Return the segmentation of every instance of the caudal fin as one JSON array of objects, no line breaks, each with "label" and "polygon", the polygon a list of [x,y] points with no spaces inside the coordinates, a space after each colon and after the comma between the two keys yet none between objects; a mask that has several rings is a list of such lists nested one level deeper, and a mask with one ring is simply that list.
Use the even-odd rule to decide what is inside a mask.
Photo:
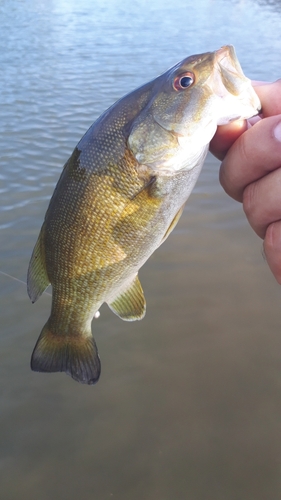
[{"label": "caudal fin", "polygon": [[31,359],[31,370],[41,372],[65,372],[78,382],[86,384],[93,384],[97,382],[100,376],[101,366],[96,345],[93,337],[79,335],[75,336],[55,335],[50,330],[47,322],[42,331],[35,346]]}]

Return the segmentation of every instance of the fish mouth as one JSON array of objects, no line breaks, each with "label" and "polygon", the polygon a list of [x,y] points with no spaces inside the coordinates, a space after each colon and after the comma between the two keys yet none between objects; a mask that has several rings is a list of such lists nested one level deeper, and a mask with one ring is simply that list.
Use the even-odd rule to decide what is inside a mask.
[{"label": "fish mouth", "polygon": [[[261,104],[257,95],[251,85],[250,79],[245,76],[236,55],[234,47],[230,45],[226,45],[214,52],[214,69],[211,78],[211,85],[215,94],[222,98],[226,98],[229,94],[237,98],[249,110],[247,118],[261,113]],[[230,117],[230,121],[241,118],[239,115]]]}]

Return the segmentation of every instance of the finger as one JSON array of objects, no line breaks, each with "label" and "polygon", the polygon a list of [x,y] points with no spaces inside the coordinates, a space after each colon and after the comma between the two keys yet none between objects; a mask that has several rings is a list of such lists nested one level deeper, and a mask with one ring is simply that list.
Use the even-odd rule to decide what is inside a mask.
[{"label": "finger", "polygon": [[281,166],[281,116],[273,116],[261,120],[239,137],[230,149],[222,163],[220,171],[220,182],[227,193],[233,198],[238,201],[242,201],[243,197],[243,192],[247,185],[259,179],[265,175]]},{"label": "finger", "polygon": [[254,89],[259,97],[262,105],[262,113],[263,117],[266,117],[281,114],[281,79],[280,79],[273,83],[266,83],[262,85],[258,81],[256,85],[253,81]]},{"label": "finger", "polygon": [[264,251],[266,258],[268,264],[271,270],[279,284],[281,284],[281,219],[269,225],[266,232],[264,243]]},{"label": "finger", "polygon": [[237,120],[225,125],[219,126],[215,135],[210,144],[210,152],[220,160],[223,160],[228,150],[241,134],[247,130],[247,120]]},{"label": "finger", "polygon": [[259,180],[248,185],[245,189],[243,195],[243,207],[250,224],[256,233],[262,238],[264,238],[268,227],[272,222],[281,220],[281,198],[280,194],[281,190],[281,168],[279,168]]}]

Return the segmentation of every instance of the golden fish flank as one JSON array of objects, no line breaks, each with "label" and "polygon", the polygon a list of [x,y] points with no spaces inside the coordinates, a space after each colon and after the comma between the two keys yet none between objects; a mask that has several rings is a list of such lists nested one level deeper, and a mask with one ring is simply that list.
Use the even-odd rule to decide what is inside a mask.
[{"label": "golden fish flank", "polygon": [[243,74],[233,48],[227,45],[217,51],[188,57],[160,76],[121,99],[105,112],[90,128],[78,144],[64,168],[49,205],[30,263],[28,273],[28,293],[34,303],[51,282],[53,290],[51,314],[43,328],[32,355],[31,366],[34,371],[51,372],[64,371],[79,382],[93,384],[98,380],[100,373],[100,361],[91,330],[91,320],[104,301],[122,319],[130,321],[143,318],[146,306],[142,288],[137,276],[138,270],[169,234],[180,218],[184,205],[197,180],[211,140],[218,125],[240,118],[248,118],[258,113],[260,103],[249,81]]}]

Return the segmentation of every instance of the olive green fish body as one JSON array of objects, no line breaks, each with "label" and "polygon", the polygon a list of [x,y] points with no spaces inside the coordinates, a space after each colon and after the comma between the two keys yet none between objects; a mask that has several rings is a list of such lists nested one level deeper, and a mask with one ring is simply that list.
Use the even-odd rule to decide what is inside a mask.
[{"label": "olive green fish body", "polygon": [[[95,122],[78,144],[64,168],[49,205],[41,231],[32,255],[28,273],[28,294],[34,302],[51,282],[53,290],[51,315],[43,329],[34,350],[31,363],[32,369],[39,371],[64,371],[80,382],[91,384],[99,379],[100,363],[91,329],[91,319],[105,301],[121,319],[130,320],[141,319],[145,313],[146,304],[137,274],[139,269],[175,226],[181,214],[185,203],[198,177],[211,139],[219,122],[238,117],[253,116],[260,104],[239,66],[232,49],[226,47],[218,51],[188,58],[164,74],[118,101]],[[227,60],[225,75],[220,68],[222,58]],[[227,108],[216,112],[224,98]],[[236,88],[239,77],[242,81],[240,95]],[[241,94],[245,94],[243,103],[236,103]],[[217,96],[214,85],[220,88]],[[236,70],[236,79],[231,75]],[[189,77],[194,80],[190,85]]]}]

